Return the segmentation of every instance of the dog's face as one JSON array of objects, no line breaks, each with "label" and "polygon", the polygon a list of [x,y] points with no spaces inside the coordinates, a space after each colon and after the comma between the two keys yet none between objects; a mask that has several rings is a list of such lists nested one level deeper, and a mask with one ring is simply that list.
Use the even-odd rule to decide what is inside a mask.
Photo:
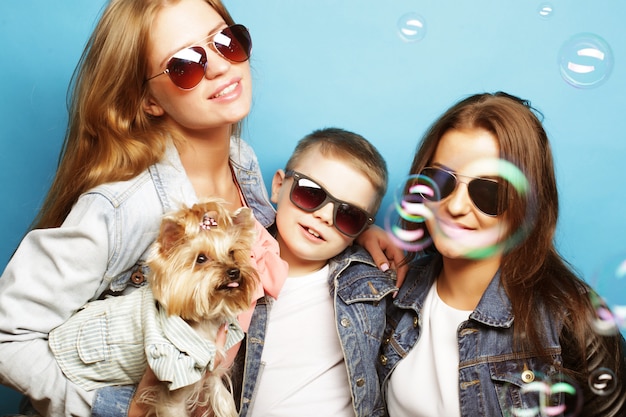
[{"label": "dog's face", "polygon": [[255,268],[251,264],[251,249],[256,237],[253,214],[249,208],[242,208],[233,214],[224,208],[224,202],[220,200],[196,204],[190,208],[185,208],[164,218],[148,264],[151,269],[150,280],[154,296],[170,315],[177,315],[186,320],[193,321],[211,320],[222,317],[234,317],[249,308],[252,294],[258,282],[258,276]]}]

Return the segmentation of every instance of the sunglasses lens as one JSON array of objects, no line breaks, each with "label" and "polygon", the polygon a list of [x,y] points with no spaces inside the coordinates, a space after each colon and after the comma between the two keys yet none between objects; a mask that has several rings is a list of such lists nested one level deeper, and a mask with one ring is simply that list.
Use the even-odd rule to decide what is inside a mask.
[{"label": "sunglasses lens", "polygon": [[237,24],[226,28],[214,36],[213,42],[216,48],[224,58],[234,62],[244,62],[249,59],[252,45],[250,34],[245,26]]},{"label": "sunglasses lens", "polygon": [[468,192],[473,202],[478,209],[489,215],[497,215],[501,213],[498,206],[498,198],[500,191],[500,186],[498,182],[484,179],[474,179],[468,183]]},{"label": "sunglasses lens", "polygon": [[335,222],[335,226],[342,232],[348,235],[354,236],[361,232],[368,220],[368,215],[362,210],[349,204],[341,203],[337,209]]},{"label": "sunglasses lens", "polygon": [[291,199],[294,204],[300,208],[307,211],[313,211],[320,207],[326,199],[327,195],[326,192],[315,183],[305,178],[297,179],[297,182],[293,188],[291,194]]},{"label": "sunglasses lens", "polygon": [[433,168],[425,168],[422,172],[423,175],[431,179],[438,190],[434,190],[433,196],[423,194],[424,198],[431,201],[438,201],[443,199],[450,195],[454,190],[456,186],[456,178],[450,173],[444,170]]},{"label": "sunglasses lens", "polygon": [[197,46],[184,49],[175,54],[169,61],[167,65],[168,73],[170,78],[174,84],[183,89],[190,89],[198,85],[204,76],[207,59],[205,51],[202,47]]}]

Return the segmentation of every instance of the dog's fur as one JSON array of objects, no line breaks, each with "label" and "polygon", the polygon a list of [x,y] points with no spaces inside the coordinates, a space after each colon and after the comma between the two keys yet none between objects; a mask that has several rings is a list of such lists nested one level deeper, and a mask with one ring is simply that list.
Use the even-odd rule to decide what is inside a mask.
[{"label": "dog's fur", "polygon": [[[219,330],[228,319],[235,320],[237,315],[250,307],[252,293],[258,283],[258,275],[251,263],[251,249],[256,237],[253,214],[249,208],[242,208],[233,213],[224,208],[225,202],[221,200],[211,200],[178,211],[164,218],[148,264],[151,270],[149,281],[155,298],[169,315],[178,315],[203,337],[215,341]],[[151,413],[158,416],[176,416],[195,415],[226,417],[235,417],[237,413],[232,394],[226,386],[228,382],[227,370],[218,366],[212,371],[205,371],[205,376],[196,384],[171,391],[163,382],[140,393],[140,400],[152,408]],[[224,358],[224,351],[219,353]]]}]

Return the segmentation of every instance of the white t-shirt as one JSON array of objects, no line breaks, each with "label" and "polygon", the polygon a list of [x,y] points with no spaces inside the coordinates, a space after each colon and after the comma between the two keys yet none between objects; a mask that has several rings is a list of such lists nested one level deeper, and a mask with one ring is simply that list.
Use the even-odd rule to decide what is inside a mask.
[{"label": "white t-shirt", "polygon": [[460,417],[458,370],[459,356],[457,334],[458,326],[469,318],[471,311],[457,310],[445,304],[438,295],[435,282],[430,289],[423,305],[421,334],[420,339],[403,360],[399,362],[389,380],[387,391],[388,409],[390,417]]},{"label": "white t-shirt", "polygon": [[349,381],[342,351],[335,325],[334,306],[328,287],[329,266],[307,276],[288,278],[270,311],[269,320],[261,361],[260,377],[249,415],[253,417],[327,417],[354,416]]}]

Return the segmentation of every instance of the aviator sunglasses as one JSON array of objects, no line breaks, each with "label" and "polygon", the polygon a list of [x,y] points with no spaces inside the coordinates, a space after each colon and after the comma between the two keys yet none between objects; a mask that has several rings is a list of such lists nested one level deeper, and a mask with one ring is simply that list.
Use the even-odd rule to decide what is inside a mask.
[{"label": "aviator sunglasses", "polygon": [[320,185],[312,179],[296,171],[290,170],[285,173],[285,178],[293,177],[293,181],[290,192],[290,199],[293,204],[305,212],[313,212],[324,206],[329,202],[333,202],[333,224],[340,232],[350,237],[354,237],[361,233],[366,227],[374,222],[374,218],[364,210],[351,204],[338,199],[333,196]]},{"label": "aviator sunglasses", "polygon": [[[174,54],[167,62],[165,70],[160,73],[146,79],[146,82],[164,74],[168,74],[172,82],[178,87],[184,90],[190,90],[197,86],[205,75],[207,63],[207,55],[204,46],[195,45],[182,49]],[[208,45],[212,45],[217,53],[227,60],[232,62],[239,63],[244,62],[249,59],[252,45],[251,37],[246,27],[240,24],[235,24],[210,35],[204,40]]]},{"label": "aviator sunglasses", "polygon": [[[503,185],[494,179],[461,175],[438,167],[427,167],[422,170],[421,175],[428,177],[433,181],[439,192],[439,195],[435,192],[434,196],[422,194],[423,198],[432,201],[439,201],[444,199],[450,195],[456,188],[458,183],[462,182],[467,184],[469,197],[476,208],[485,214],[491,216],[496,216],[502,213],[506,207],[499,207],[498,202],[498,196],[504,192]],[[468,182],[460,181],[458,177],[471,178]]]}]

